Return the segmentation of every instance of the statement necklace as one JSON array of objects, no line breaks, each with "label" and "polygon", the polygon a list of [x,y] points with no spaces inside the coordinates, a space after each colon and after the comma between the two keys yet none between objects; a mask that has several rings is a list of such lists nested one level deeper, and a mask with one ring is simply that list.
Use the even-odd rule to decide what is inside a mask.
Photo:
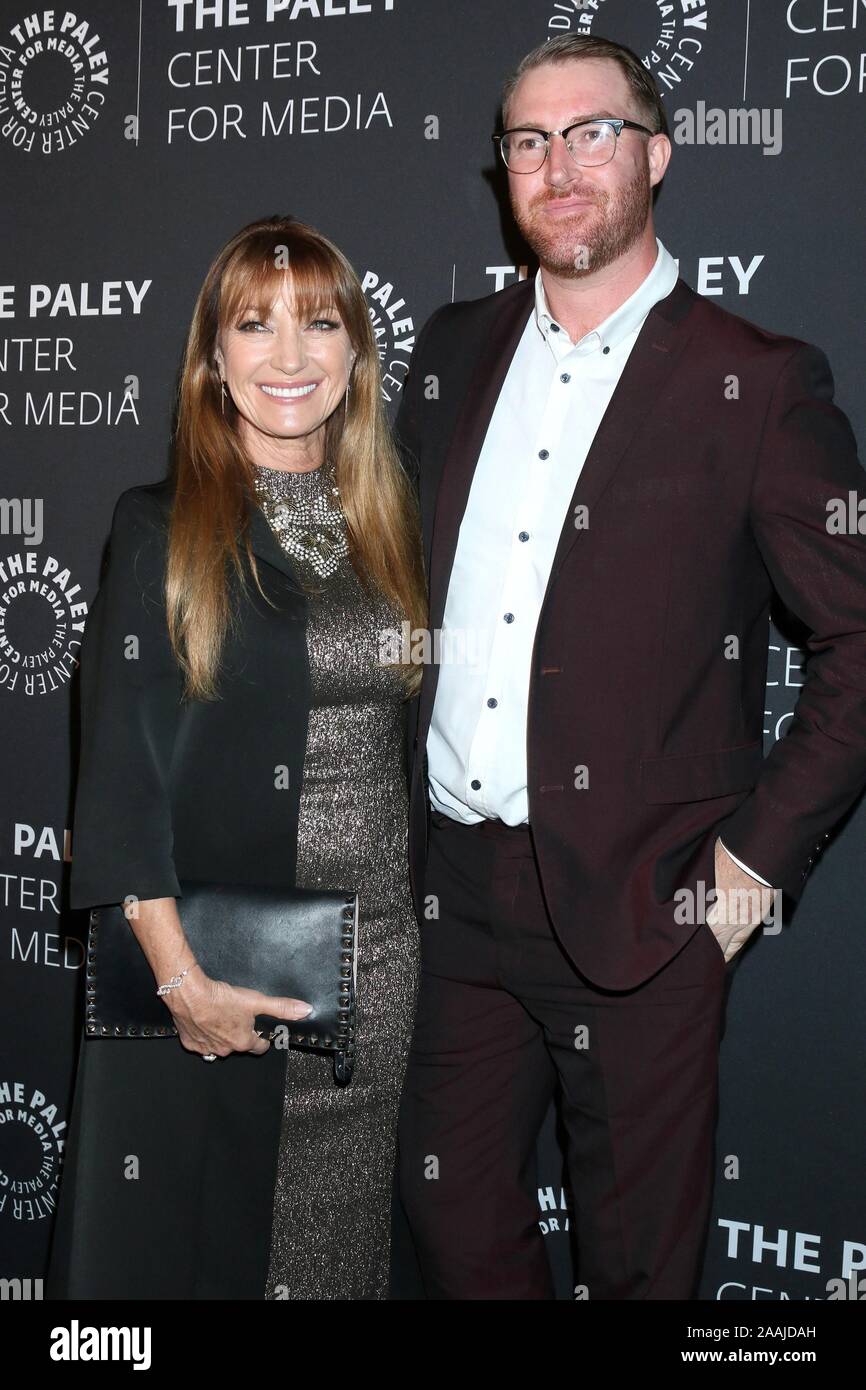
[{"label": "statement necklace", "polygon": [[305,472],[290,471],[255,465],[255,488],[265,512],[283,547],[288,554],[310,566],[319,577],[326,578],[335,572],[349,549],[345,526],[345,518],[339,503],[339,491],[331,468],[325,466]]}]

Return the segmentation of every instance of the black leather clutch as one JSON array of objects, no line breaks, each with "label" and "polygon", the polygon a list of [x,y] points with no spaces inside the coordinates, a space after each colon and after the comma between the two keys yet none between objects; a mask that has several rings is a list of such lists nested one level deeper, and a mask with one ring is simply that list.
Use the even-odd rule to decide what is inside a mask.
[{"label": "black leather clutch", "polygon": [[[234,985],[254,988],[268,995],[303,999],[314,1011],[303,1020],[264,1019],[278,1045],[332,1053],[337,1084],[351,1081],[355,1052],[355,1006],[358,924],[358,894],[339,891],[252,887],[183,880],[177,906],[182,926],[197,961],[207,975]],[[171,1013],[157,994],[153,974],[120,903],[90,910],[86,970],[86,1034],[94,1038],[149,1038],[177,1036]]]}]

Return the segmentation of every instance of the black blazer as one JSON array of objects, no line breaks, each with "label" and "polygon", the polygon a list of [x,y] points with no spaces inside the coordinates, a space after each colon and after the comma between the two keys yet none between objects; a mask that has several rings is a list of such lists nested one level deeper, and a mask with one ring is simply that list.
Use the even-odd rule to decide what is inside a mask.
[{"label": "black blazer", "polygon": [[[827,502],[865,488],[849,421],[833,403],[833,378],[824,354],[809,344],[766,331],[699,296],[680,277],[671,293],[649,311],[591,447],[563,525],[535,637],[530,676],[527,740],[529,814],[546,897],[556,928],[577,966],[602,987],[630,989],[662,967],[696,930],[675,918],[673,894],[714,887],[714,838],[776,887],[797,898],[815,852],[866,784],[866,535],[828,533]],[[441,307],[427,320],[417,342],[396,425],[404,454],[417,458],[432,629],[441,627],[455,549],[476,463],[505,376],[533,305],[533,282],[530,278],[493,295]],[[811,632],[809,671],[788,731],[763,759],[763,726],[770,604],[774,591]],[[417,911],[421,914],[429,814],[425,751],[438,674],[428,665],[416,706],[410,816],[410,864]],[[588,506],[589,526],[576,529],[571,518],[579,503]],[[589,767],[589,787],[575,786],[577,766]],[[739,658],[726,657],[731,635],[739,639]]]},{"label": "black blazer", "polygon": [[73,909],[120,901],[129,893],[141,899],[179,895],[182,877],[273,886],[294,885],[300,793],[310,699],[306,635],[307,600],[297,576],[259,507],[250,502],[251,538],[263,588],[278,609],[268,608],[250,581],[250,596],[241,606],[238,633],[226,640],[221,700],[182,702],[182,677],[168,641],[162,590],[172,483],[168,481],[127,489],[117,501],[112,524],[108,565],[87,620],[81,652],[81,751],[73,820],[70,902]]}]

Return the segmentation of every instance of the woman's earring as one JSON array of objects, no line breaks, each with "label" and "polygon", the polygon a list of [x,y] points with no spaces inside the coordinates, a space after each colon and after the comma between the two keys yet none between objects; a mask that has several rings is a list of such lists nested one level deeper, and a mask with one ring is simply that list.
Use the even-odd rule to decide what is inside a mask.
[{"label": "woman's earring", "polygon": [[344,423],[347,418],[349,397],[351,389],[351,382],[350,379],[347,383],[346,391],[344,397]]},{"label": "woman's earring", "polygon": [[222,415],[225,416],[226,384],[224,378],[221,382],[221,405]]}]

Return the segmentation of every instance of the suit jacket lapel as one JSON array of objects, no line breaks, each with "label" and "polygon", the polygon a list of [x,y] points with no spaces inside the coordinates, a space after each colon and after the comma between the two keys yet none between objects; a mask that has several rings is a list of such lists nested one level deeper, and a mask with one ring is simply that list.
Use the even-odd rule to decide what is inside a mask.
[{"label": "suit jacket lapel", "polygon": [[565,560],[585,528],[575,526],[575,507],[586,506],[589,527],[592,509],[613,477],[629,445],[663,398],[665,386],[689,338],[689,333],[682,330],[682,322],[694,299],[694,292],[680,277],[669,295],[653,306],[638,335],[589,450],[575,488],[554,558],[545,600]]},{"label": "suit jacket lapel", "polygon": [[[460,526],[468,501],[473,475],[500,391],[534,303],[534,285],[531,278],[503,305],[479,354],[452,433],[441,476],[427,558],[430,592],[430,630],[441,628]],[[696,295],[680,277],[669,295],[653,306],[635,342],[583,466],[562,531],[550,575],[545,602],[559,570],[582,531],[574,526],[574,508],[582,504],[590,510],[614,475],[632,439],[663,396],[664,387],[690,335],[681,328]],[[421,734],[426,737],[439,672],[435,663],[425,673],[419,712]]]}]

